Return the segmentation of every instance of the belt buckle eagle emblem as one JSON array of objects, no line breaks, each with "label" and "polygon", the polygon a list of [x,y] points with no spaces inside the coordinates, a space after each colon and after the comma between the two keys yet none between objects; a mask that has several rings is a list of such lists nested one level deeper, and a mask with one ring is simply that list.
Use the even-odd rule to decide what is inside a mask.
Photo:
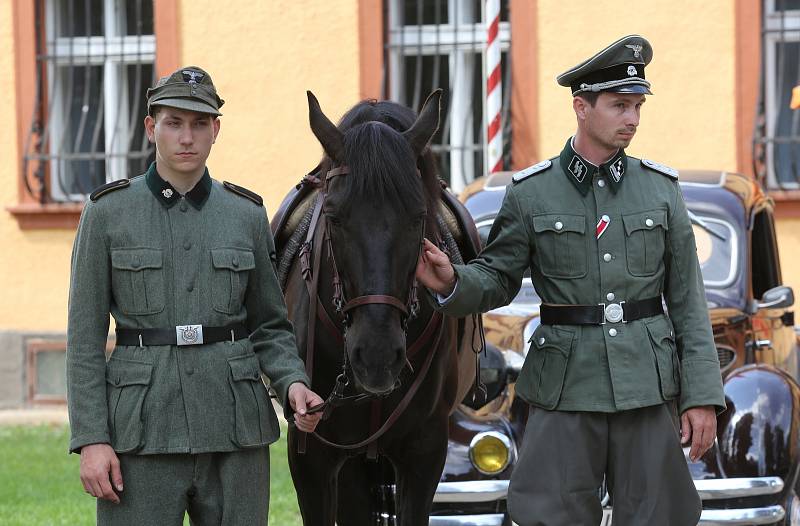
[{"label": "belt buckle eagle emblem", "polygon": [[203,338],[202,325],[184,325],[180,326],[176,326],[176,338],[178,346],[195,345],[203,344]]}]

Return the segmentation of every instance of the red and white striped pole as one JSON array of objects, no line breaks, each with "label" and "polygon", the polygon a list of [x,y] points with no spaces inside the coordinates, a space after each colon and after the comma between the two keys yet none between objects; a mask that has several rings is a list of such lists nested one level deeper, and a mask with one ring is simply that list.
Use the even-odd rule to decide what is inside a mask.
[{"label": "red and white striped pole", "polygon": [[503,144],[501,120],[502,95],[501,76],[501,54],[499,36],[500,8],[500,0],[486,0],[485,9],[487,28],[487,43],[485,61],[486,95],[487,155],[487,166],[489,173],[500,171],[503,167]]}]

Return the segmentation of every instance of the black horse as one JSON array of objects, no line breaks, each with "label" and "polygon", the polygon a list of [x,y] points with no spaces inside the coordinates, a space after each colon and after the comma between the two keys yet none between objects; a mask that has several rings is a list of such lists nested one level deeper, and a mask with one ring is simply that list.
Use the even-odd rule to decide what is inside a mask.
[{"label": "black horse", "polygon": [[323,113],[314,95],[308,92],[311,128],[326,153],[315,175],[307,176],[305,183],[319,187],[310,195],[315,205],[309,207],[310,228],[303,247],[287,275],[285,290],[288,308],[314,390],[324,396],[331,394],[326,417],[311,436],[289,429],[289,461],[304,523],[308,526],[374,525],[374,485],[383,482],[370,461],[378,456],[392,463],[399,526],[427,526],[433,498],[446,457],[448,416],[462,394],[458,384],[458,320],[435,313],[416,288],[414,273],[423,238],[439,239],[441,228],[436,216],[442,191],[427,144],[438,128],[441,90],[431,94],[416,120],[413,111],[393,102],[363,101],[348,111],[337,128]]}]

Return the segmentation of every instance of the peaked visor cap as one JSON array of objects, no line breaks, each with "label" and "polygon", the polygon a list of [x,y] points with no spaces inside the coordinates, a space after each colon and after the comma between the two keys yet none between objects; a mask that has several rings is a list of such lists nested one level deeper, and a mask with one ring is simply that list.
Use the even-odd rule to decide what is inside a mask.
[{"label": "peaked visor cap", "polygon": [[652,59],[653,53],[651,45],[644,37],[637,35],[628,35],[611,44],[593,56],[561,74],[556,78],[559,85],[571,88],[573,96],[586,92],[596,92],[607,91],[619,93],[632,93],[653,94],[650,90],[650,84],[645,77],[645,66],[649,64]]},{"label": "peaked visor cap", "polygon": [[208,73],[196,66],[189,66],[178,69],[168,76],[160,78],[154,87],[147,90],[148,114],[153,106],[167,106],[175,108],[220,116],[219,108],[224,104],[224,100],[220,98]]}]

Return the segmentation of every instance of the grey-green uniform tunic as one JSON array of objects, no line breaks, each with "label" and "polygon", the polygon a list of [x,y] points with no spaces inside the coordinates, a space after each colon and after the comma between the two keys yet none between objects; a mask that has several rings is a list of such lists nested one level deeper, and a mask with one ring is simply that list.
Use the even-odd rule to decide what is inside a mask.
[{"label": "grey-green uniform tunic", "polygon": [[[720,370],[709,320],[692,227],[676,177],[670,169],[620,153],[598,168],[579,156],[568,141],[560,156],[519,173],[508,189],[481,256],[467,265],[454,265],[458,278],[456,290],[440,309],[451,315],[461,316],[478,311],[484,312],[510,302],[518,292],[524,271],[530,266],[533,284],[545,304],[595,305],[647,299],[663,294],[670,313],[628,322],[591,326],[539,325],[530,341],[530,349],[516,385],[516,392],[529,403],[549,410],[613,412],[655,405],[678,398],[681,413],[690,407],[711,405],[725,409]],[[596,227],[603,218],[609,222],[598,239]]]},{"label": "grey-green uniform tunic", "polygon": [[[259,373],[265,372],[285,407],[288,386],[295,381],[307,382],[274,268],[274,244],[263,206],[226,189],[206,172],[201,180],[184,198],[157,175],[154,163],[146,174],[132,179],[128,188],[120,188],[85,204],[73,250],[69,309],[67,363],[68,402],[71,427],[70,451],[95,443],[110,443],[117,452],[146,454],[223,452],[266,445],[279,438],[279,426]],[[110,312],[119,328],[167,328],[190,324],[221,326],[242,323],[251,333],[250,338],[195,346],[117,346],[107,363],[105,354]]]}]

